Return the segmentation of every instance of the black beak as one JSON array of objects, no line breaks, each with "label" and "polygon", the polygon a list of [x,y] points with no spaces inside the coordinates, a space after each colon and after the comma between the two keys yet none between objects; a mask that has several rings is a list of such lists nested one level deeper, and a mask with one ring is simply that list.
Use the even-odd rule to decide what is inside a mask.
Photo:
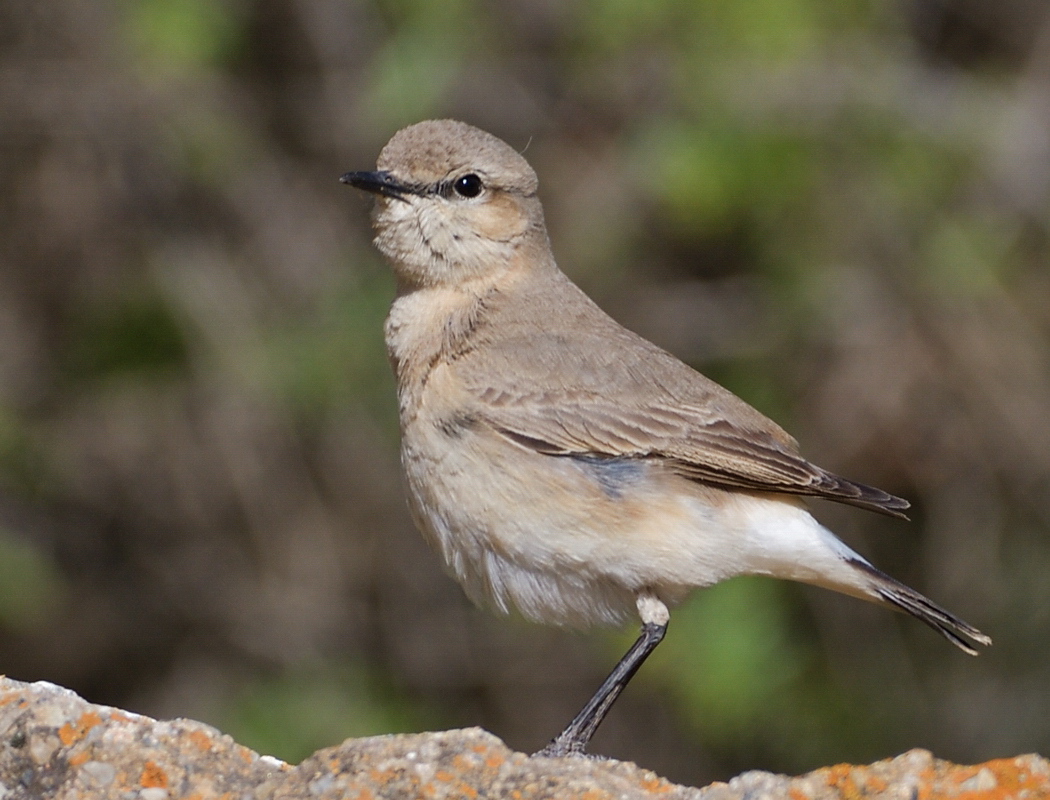
[{"label": "black beak", "polygon": [[346,173],[341,177],[340,181],[359,189],[386,197],[404,200],[404,195],[417,193],[411,188],[399,182],[387,171],[361,171]]}]

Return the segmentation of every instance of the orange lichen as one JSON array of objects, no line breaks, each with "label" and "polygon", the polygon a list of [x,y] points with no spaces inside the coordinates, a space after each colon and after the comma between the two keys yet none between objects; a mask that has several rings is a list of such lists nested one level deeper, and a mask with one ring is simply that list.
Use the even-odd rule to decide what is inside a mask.
[{"label": "orange lichen", "polygon": [[1022,791],[1027,792],[1027,798],[1050,797],[1050,779],[1032,775],[1030,771],[1020,767],[1015,759],[997,759],[978,766],[956,769],[951,776],[951,783],[957,787],[978,775],[982,769],[986,769],[995,777],[996,785],[985,789],[963,790],[953,794],[956,800],[1010,800],[1019,796]]},{"label": "orange lichen", "polygon": [[498,754],[494,754],[485,759],[484,763],[487,768],[491,770],[495,770],[502,766],[505,762],[507,760]]},{"label": "orange lichen", "polygon": [[369,777],[372,782],[378,785],[389,782],[395,775],[394,771],[389,769],[380,770],[376,769],[371,769],[369,772]]},{"label": "orange lichen", "polygon": [[[827,785],[835,789],[843,800],[861,800],[866,797],[886,791],[888,784],[885,779],[873,774],[869,768],[848,764],[837,764],[818,771],[824,773]],[[932,770],[925,770],[922,777],[922,782],[916,789],[916,800],[929,800],[929,784],[932,777]],[[794,800],[806,800],[807,796],[798,789],[792,788],[789,793]]]},{"label": "orange lichen", "polygon": [[102,723],[102,719],[98,713],[93,711],[88,711],[83,714],[78,721],[78,727],[82,729],[85,732]]},{"label": "orange lichen", "polygon": [[640,782],[641,787],[646,791],[652,794],[664,794],[674,791],[674,787],[664,779],[655,776],[644,780]]},{"label": "orange lichen", "polygon": [[195,730],[188,733],[188,738],[191,743],[203,752],[207,752],[211,750],[212,746],[212,739],[205,733],[199,730]]},{"label": "orange lichen", "polygon": [[845,800],[858,800],[862,796],[855,783],[853,776],[854,767],[849,764],[837,764],[824,769],[827,785],[836,789]]},{"label": "orange lichen", "polygon": [[61,741],[64,746],[68,747],[76,741],[83,737],[90,729],[102,723],[99,714],[93,711],[83,713],[75,725],[67,722],[59,728],[58,734]]},{"label": "orange lichen", "polygon": [[71,766],[78,766],[89,760],[91,754],[87,751],[82,751],[71,756],[68,761]]},{"label": "orange lichen", "polygon": [[[1038,798],[1050,798],[1050,775],[1035,774],[1020,760],[1012,758],[995,760],[972,766],[960,766],[939,762],[917,771],[913,796],[918,800],[1013,800],[1024,797],[1034,800]],[[834,789],[843,800],[859,800],[886,792],[890,786],[885,779],[874,774],[870,768],[841,764],[821,770],[828,786]],[[793,788],[790,792],[792,800],[807,800],[803,792]]]},{"label": "orange lichen", "polygon": [[162,768],[153,761],[147,761],[144,766],[140,779],[140,785],[144,788],[168,788],[168,777]]},{"label": "orange lichen", "polygon": [[888,787],[887,782],[883,779],[878,777],[869,775],[866,779],[865,784],[865,789],[877,792],[884,792]]},{"label": "orange lichen", "polygon": [[455,776],[451,773],[445,770],[439,770],[435,772],[434,777],[435,779],[444,783],[448,783],[455,779]]},{"label": "orange lichen", "polygon": [[606,800],[610,797],[607,791],[592,788],[587,790],[583,794],[579,796],[579,800]]},{"label": "orange lichen", "polygon": [[67,747],[71,745],[77,738],[75,730],[71,724],[67,722],[60,727],[58,733],[59,738],[63,745]]}]

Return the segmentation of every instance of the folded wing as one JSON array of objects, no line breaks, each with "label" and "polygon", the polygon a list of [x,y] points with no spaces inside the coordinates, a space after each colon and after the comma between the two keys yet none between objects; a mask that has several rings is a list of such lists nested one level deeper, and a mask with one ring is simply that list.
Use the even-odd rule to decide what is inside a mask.
[{"label": "folded wing", "polygon": [[878,489],[842,478],[814,465],[799,455],[797,443],[785,431],[740,399],[659,348],[601,316],[585,327],[575,324],[571,337],[559,337],[556,324],[540,335],[531,330],[526,341],[505,335],[487,347],[485,365],[475,364],[470,351],[461,353],[453,367],[471,396],[476,414],[493,428],[520,445],[553,456],[630,457],[660,460],[687,479],[724,487],[820,497],[903,518],[909,502]]}]

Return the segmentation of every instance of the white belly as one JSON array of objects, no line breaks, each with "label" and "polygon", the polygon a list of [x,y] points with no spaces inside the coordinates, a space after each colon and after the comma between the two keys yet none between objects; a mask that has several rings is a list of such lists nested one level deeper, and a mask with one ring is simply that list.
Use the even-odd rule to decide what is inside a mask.
[{"label": "white belly", "polygon": [[511,442],[483,426],[464,428],[454,433],[419,422],[403,431],[402,457],[413,511],[419,527],[472,599],[507,612],[512,606],[534,621],[575,626],[618,622],[634,612],[637,593],[649,591],[669,605],[679,602],[690,590],[742,574],[764,574],[808,582],[857,593],[857,571],[844,560],[855,555],[809,515],[800,501],[793,498],[728,491],[702,486],[670,473],[658,463],[646,461],[594,462],[539,454]]}]

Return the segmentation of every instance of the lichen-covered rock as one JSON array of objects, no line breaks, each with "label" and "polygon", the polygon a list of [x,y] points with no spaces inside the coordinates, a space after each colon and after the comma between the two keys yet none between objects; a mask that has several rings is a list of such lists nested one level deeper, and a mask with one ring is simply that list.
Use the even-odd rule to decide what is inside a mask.
[{"label": "lichen-covered rock", "polygon": [[276,759],[260,756],[207,725],[189,720],[161,721],[108,707],[91,705],[72,692],[47,682],[27,684],[0,677],[0,796],[1,800],[85,798],[136,798],[140,800],[163,800],[169,798],[239,797],[291,769]]},{"label": "lichen-covered rock", "polygon": [[116,709],[89,704],[71,692],[49,683],[26,684],[0,677],[0,800],[100,800],[235,799],[272,800],[353,800],[475,798],[626,800],[657,797],[667,800],[939,800],[1037,800],[1050,797],[1050,761],[1033,755],[962,767],[935,759],[926,751],[917,750],[868,766],[836,765],[796,778],[755,771],[702,789],[677,786],[637,766],[625,762],[538,758],[511,751],[493,735],[478,729],[356,739],[316,753],[296,767],[253,752],[207,725],[187,720],[160,722]]},{"label": "lichen-covered rock", "polygon": [[843,764],[819,769],[804,776],[792,778],[761,772],[747,772],[733,779],[727,784],[714,784],[703,790],[703,800],[759,800],[763,798],[783,798],[793,800],[961,800],[1037,800],[1050,797],[1050,762],[1034,754],[991,761],[981,765],[965,766],[934,758],[928,751],[917,749],[865,767]]},{"label": "lichen-covered rock", "polygon": [[[424,798],[438,800],[457,798],[519,798],[525,800],[544,798],[587,798],[591,800],[631,800],[658,797],[670,800],[701,800],[701,790],[677,786],[631,763],[573,758],[556,759],[532,757],[509,750],[499,739],[479,728],[464,730],[406,735],[382,736],[348,741],[339,746],[319,751],[297,767],[313,796],[323,800],[342,798]],[[280,788],[273,796],[275,800],[299,796]]]}]

